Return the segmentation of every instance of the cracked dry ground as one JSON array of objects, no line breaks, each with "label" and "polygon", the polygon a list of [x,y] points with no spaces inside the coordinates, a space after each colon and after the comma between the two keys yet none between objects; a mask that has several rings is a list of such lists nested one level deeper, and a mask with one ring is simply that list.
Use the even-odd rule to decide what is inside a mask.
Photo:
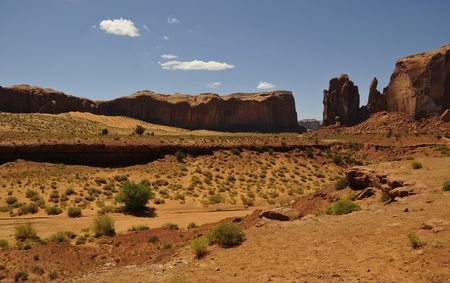
[{"label": "cracked dry ground", "polygon": [[[450,157],[444,158],[421,158],[424,168],[419,170],[411,170],[411,161],[385,162],[369,166],[379,172],[384,172],[389,176],[407,181],[416,194],[399,200],[388,205],[383,205],[374,199],[363,202],[361,211],[342,216],[320,215],[290,222],[281,222],[264,220],[258,225],[247,230],[247,240],[239,247],[228,249],[210,247],[208,255],[200,260],[193,259],[188,247],[182,248],[171,261],[163,265],[130,266],[107,269],[69,280],[75,282],[262,282],[268,281],[279,282],[369,282],[450,282],[450,225],[437,233],[428,230],[420,229],[423,223],[433,218],[439,218],[450,223],[450,192],[442,192],[442,182],[450,177]],[[407,234],[414,233],[427,243],[424,248],[415,250],[408,246]]]}]

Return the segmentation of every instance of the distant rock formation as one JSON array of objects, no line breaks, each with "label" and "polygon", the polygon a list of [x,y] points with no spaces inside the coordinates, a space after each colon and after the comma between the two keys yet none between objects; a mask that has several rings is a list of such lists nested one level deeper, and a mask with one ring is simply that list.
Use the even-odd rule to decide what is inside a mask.
[{"label": "distant rock formation", "polygon": [[395,70],[391,76],[390,82],[384,92],[387,99],[387,111],[392,112],[396,111],[401,112],[406,112],[416,119],[431,115],[442,113],[446,109],[450,109],[450,44],[442,47],[434,51],[408,56],[397,61]]},{"label": "distant rock formation", "polygon": [[216,94],[201,94],[197,96],[184,95],[180,94],[170,95],[157,94],[149,91],[142,91],[129,96],[119,98],[109,101],[93,101],[86,99],[67,95],[62,92],[25,85],[0,88],[0,111],[20,113],[60,113],[73,111],[86,112],[103,115],[126,116],[158,124],[191,129],[204,129],[226,131],[295,132],[303,129],[297,125],[297,117],[294,98],[290,91],[278,91],[250,94],[238,93],[220,97]]},{"label": "distant rock formation", "polygon": [[321,126],[321,121],[319,121],[315,119],[303,119],[299,121],[298,122],[299,126],[300,126],[308,130],[316,130],[320,128]]},{"label": "distant rock formation", "polygon": [[413,118],[418,119],[433,115],[438,115],[450,108],[450,45],[446,45],[437,50],[410,56],[398,60],[388,86],[380,93],[377,89],[378,81],[375,77],[371,83],[369,91],[368,102],[366,106],[359,107],[359,96],[358,89],[346,75],[331,79],[328,90],[324,90],[324,103],[323,125],[331,125],[352,126],[365,120],[374,113],[383,111],[392,112],[401,112],[409,114]]},{"label": "distant rock formation", "polygon": [[377,78],[373,78],[373,79],[370,85],[367,107],[367,110],[370,114],[382,111],[384,111],[387,109],[386,98],[386,94],[382,93],[381,93],[377,90],[378,82]]},{"label": "distant rock formation", "polygon": [[356,124],[360,121],[359,108],[359,101],[360,99],[358,89],[345,73],[338,78],[332,78],[329,83],[329,89],[323,91],[323,102],[324,106],[323,119],[323,125],[332,125],[338,122],[343,126],[351,126]]},{"label": "distant rock formation", "polygon": [[62,92],[47,88],[40,88],[27,85],[19,85],[11,87],[0,87],[0,111],[4,112],[21,113],[49,113],[54,114],[73,111],[88,112],[98,114],[98,105],[93,101],[88,99],[67,95]]}]

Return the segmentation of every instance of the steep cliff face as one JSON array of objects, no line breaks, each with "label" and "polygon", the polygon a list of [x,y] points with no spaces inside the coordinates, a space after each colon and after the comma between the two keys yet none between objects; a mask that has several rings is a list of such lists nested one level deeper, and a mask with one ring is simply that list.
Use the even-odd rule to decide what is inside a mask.
[{"label": "steep cliff face", "polygon": [[20,113],[60,113],[72,111],[89,112],[96,114],[126,116],[154,123],[191,129],[205,129],[227,131],[255,131],[270,132],[297,131],[301,130],[297,123],[297,116],[295,108],[295,103],[292,93],[288,91],[281,91],[247,94],[239,93],[221,97],[215,94],[201,94],[197,96],[184,95],[180,94],[170,95],[157,94],[149,91],[138,92],[130,96],[124,97],[109,101],[99,101],[95,102],[87,99],[70,96],[58,91],[27,86],[16,86],[8,88],[0,88],[0,111]]},{"label": "steep cliff face", "polygon": [[215,94],[206,93],[195,96],[177,94],[173,95],[165,95],[157,94],[147,91],[142,91],[130,96],[104,102],[99,102],[100,111],[112,115],[119,115],[131,117],[154,123],[192,129],[204,129],[234,131],[272,131],[276,132],[283,131],[293,131],[297,130],[295,103],[291,92],[285,91],[280,91],[264,93],[244,94],[234,94],[221,97]]},{"label": "steep cliff face", "polygon": [[369,118],[371,114],[382,111],[406,113],[416,119],[439,114],[450,108],[450,45],[446,45],[435,51],[413,55],[398,60],[388,86],[380,93],[377,89],[378,81],[375,77],[370,84],[368,102],[366,106],[359,107],[359,96],[357,87],[349,80],[347,75],[343,75],[339,78],[330,79],[329,89],[324,91],[324,102],[323,125],[330,125],[335,124],[336,117],[339,117],[341,125],[346,126],[354,125]]},{"label": "steep cliff face", "polygon": [[323,119],[323,125],[332,125],[339,121],[342,126],[351,126],[356,124],[360,121],[359,108],[359,101],[360,99],[358,89],[345,73],[338,78],[332,78],[329,83],[329,88],[323,92],[323,102],[324,106]]},{"label": "steep cliff face", "polygon": [[88,99],[67,95],[65,93],[46,88],[32,87],[28,85],[17,85],[19,86],[7,87],[4,88],[0,86],[0,111],[4,112],[23,113],[50,113],[55,114],[73,111],[88,112],[98,114],[98,107],[96,103]]},{"label": "steep cliff face", "polygon": [[450,45],[446,45],[435,51],[408,56],[397,61],[395,69],[392,75],[388,86],[385,90],[387,102],[387,110],[391,112],[406,112],[416,119],[430,115],[437,114],[450,107]]}]

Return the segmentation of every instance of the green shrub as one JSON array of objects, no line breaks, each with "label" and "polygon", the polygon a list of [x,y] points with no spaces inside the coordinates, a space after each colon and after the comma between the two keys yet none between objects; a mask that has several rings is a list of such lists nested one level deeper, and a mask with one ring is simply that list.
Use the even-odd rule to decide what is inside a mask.
[{"label": "green shrub", "polygon": [[75,194],[75,192],[73,188],[70,187],[65,190],[65,195],[67,195],[67,196]]},{"label": "green shrub", "polygon": [[32,226],[32,224],[28,222],[27,223],[15,227],[15,237],[18,242],[22,242],[26,240],[34,240],[38,239],[37,233],[36,232]]},{"label": "green shrub", "polygon": [[186,158],[186,154],[183,152],[179,151],[178,150],[175,154],[176,159],[180,162],[184,162],[182,161]]},{"label": "green shrub", "polygon": [[407,235],[407,237],[409,242],[409,246],[414,249],[417,249],[422,247],[427,243],[423,241],[416,235],[417,234],[411,233]]},{"label": "green shrub", "polygon": [[128,231],[133,232],[138,232],[142,231],[149,230],[149,226],[147,225],[135,225],[131,226],[128,230]]},{"label": "green shrub", "polygon": [[148,242],[154,244],[158,242],[159,241],[159,237],[154,235],[153,235],[148,238]]},{"label": "green shrub", "polygon": [[114,222],[112,218],[106,215],[101,215],[94,219],[93,230],[94,232],[96,237],[105,236],[113,236],[115,235],[115,231]]},{"label": "green shrub", "polygon": [[411,167],[412,165],[412,169],[419,169],[423,168],[423,166],[421,162],[415,161],[413,163],[412,161]]},{"label": "green shrub", "polygon": [[327,214],[338,215],[347,214],[361,209],[359,205],[351,200],[349,199],[342,199],[333,203],[326,211]]},{"label": "green shrub", "polygon": [[103,128],[101,131],[102,136],[103,135],[107,135],[109,132],[107,128]]},{"label": "green shrub", "polygon": [[5,239],[0,239],[0,250],[3,251],[8,249],[9,247],[9,242]]},{"label": "green shrub", "polygon": [[165,243],[162,247],[162,248],[164,251],[168,251],[168,250],[172,249],[172,245],[169,243]]},{"label": "green shrub", "polygon": [[30,203],[27,205],[23,205],[18,208],[18,212],[17,210],[18,215],[22,215],[30,213],[34,214],[38,212],[39,210],[39,208],[37,204],[35,203]]},{"label": "green shrub", "polygon": [[137,125],[135,129],[135,133],[138,135],[143,135],[145,131],[145,128],[143,126],[139,125]]},{"label": "green shrub", "polygon": [[16,201],[18,201],[16,197],[12,196],[8,196],[5,200],[6,204],[8,205],[12,205],[16,203],[18,202]]},{"label": "green shrub", "polygon": [[49,279],[51,280],[55,280],[59,277],[58,276],[56,272],[51,272],[49,275]]},{"label": "green shrub", "polygon": [[82,212],[81,208],[77,207],[69,207],[68,210],[68,216],[73,218],[77,217],[81,217],[82,216]]},{"label": "green shrub", "polygon": [[32,243],[32,241],[30,240],[27,240],[23,241],[18,241],[16,242],[16,246],[18,250],[27,250],[31,249]]},{"label": "green shrub", "polygon": [[336,182],[334,186],[336,190],[339,190],[343,189],[348,186],[348,183],[347,178],[343,177],[340,177]]},{"label": "green shrub", "polygon": [[77,235],[75,232],[71,231],[64,231],[64,233],[66,236],[66,237],[70,239],[74,239]]},{"label": "green shrub", "polygon": [[29,189],[26,192],[26,198],[30,199],[38,197],[38,193],[36,191]]},{"label": "green shrub", "polygon": [[244,241],[245,235],[242,229],[238,224],[234,223],[220,223],[213,228],[209,231],[207,236],[209,243],[213,244],[217,244],[222,247],[226,248],[233,247],[239,245]]},{"label": "green shrub", "polygon": [[163,229],[174,230],[179,230],[179,226],[177,224],[173,223],[167,223],[162,226]]},{"label": "green shrub", "polygon": [[196,224],[193,222],[192,222],[188,224],[187,229],[190,230],[198,227],[197,224]]},{"label": "green shrub", "polygon": [[142,211],[145,207],[149,199],[154,198],[154,193],[150,190],[148,186],[142,184],[138,184],[132,183],[127,181],[122,183],[120,191],[116,197],[116,201],[120,202],[125,204],[125,208],[127,211],[134,212]]},{"label": "green shrub", "polygon": [[220,203],[224,201],[224,197],[220,194],[216,193],[216,194],[208,196],[208,202],[212,204],[215,204]]},{"label": "green shrub", "polygon": [[45,210],[48,215],[58,215],[62,213],[62,209],[58,207],[50,206],[52,207],[47,207]]},{"label": "green shrub", "polygon": [[314,154],[312,149],[311,148],[307,148],[306,150],[306,154],[308,158],[313,158]]},{"label": "green shrub", "polygon": [[105,178],[101,177],[96,177],[94,181],[99,185],[102,184],[106,184],[107,182]]},{"label": "green shrub", "polygon": [[337,165],[342,165],[343,162],[341,157],[339,155],[335,155],[332,157],[332,161]]},{"label": "green shrub", "polygon": [[58,244],[62,243],[66,243],[69,242],[68,238],[66,237],[66,233],[61,231],[60,231],[50,236],[48,240],[51,242],[58,243]]},{"label": "green shrub", "polygon": [[229,151],[235,155],[240,155],[241,151],[237,148],[233,148]]},{"label": "green shrub", "polygon": [[448,180],[447,180],[443,183],[442,187],[443,191],[450,191],[450,179]]},{"label": "green shrub", "polygon": [[77,239],[75,243],[77,245],[85,244],[87,240],[87,238],[85,236],[81,235],[77,238]]},{"label": "green shrub", "polygon": [[28,273],[26,272],[20,271],[22,272],[18,272],[15,274],[14,281],[16,282],[20,282],[27,281],[28,279]]},{"label": "green shrub", "polygon": [[128,180],[128,176],[126,175],[116,175],[115,177],[114,175],[114,180],[118,182],[123,182]]},{"label": "green shrub", "polygon": [[44,270],[40,267],[37,266],[33,268],[33,273],[37,275],[42,275],[44,274]]},{"label": "green shrub", "polygon": [[241,199],[244,206],[254,206],[254,200],[251,198],[242,197]]},{"label": "green shrub", "polygon": [[193,254],[198,258],[200,258],[207,254],[207,250],[208,244],[208,240],[206,237],[202,236],[200,237],[198,237],[191,241],[190,247]]}]

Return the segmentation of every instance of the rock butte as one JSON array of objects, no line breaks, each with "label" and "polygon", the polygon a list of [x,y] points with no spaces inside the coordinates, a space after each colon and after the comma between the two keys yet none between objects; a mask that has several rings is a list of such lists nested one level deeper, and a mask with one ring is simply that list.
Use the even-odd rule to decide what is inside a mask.
[{"label": "rock butte", "polygon": [[366,106],[359,107],[359,96],[358,89],[346,74],[342,75],[338,78],[331,78],[328,90],[324,90],[324,97],[323,102],[324,106],[323,119],[323,125],[331,125],[337,123],[346,126],[351,126],[366,120],[371,114],[382,111],[393,112],[404,112],[417,119],[440,114],[450,107],[450,43],[434,51],[408,56],[397,61],[395,69],[386,88],[380,93],[377,89],[378,82],[375,77],[370,86],[368,101]]},{"label": "rock butte", "polygon": [[9,87],[0,87],[0,111],[18,113],[51,113],[55,114],[73,111],[86,112],[103,115],[124,116],[130,117],[153,123],[190,129],[203,129],[225,131],[293,132],[301,131],[303,129],[298,126],[294,98],[291,91],[279,91],[255,93],[236,93],[225,96],[209,93],[205,93],[195,96],[181,94],[167,95],[159,94],[149,91],[140,91],[131,95],[108,101],[94,101],[84,98],[67,95],[62,92],[46,88],[33,87],[28,85],[20,85]]}]

